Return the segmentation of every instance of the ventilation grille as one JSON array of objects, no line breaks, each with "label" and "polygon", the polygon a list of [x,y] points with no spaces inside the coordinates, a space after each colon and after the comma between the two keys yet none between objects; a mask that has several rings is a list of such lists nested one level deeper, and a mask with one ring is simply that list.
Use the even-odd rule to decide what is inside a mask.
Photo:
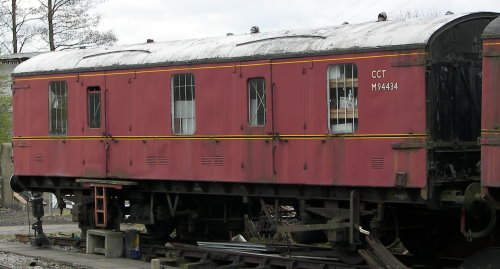
[{"label": "ventilation grille", "polygon": [[146,156],[146,163],[151,166],[154,165],[168,165],[168,161],[166,157],[164,156]]},{"label": "ventilation grille", "polygon": [[146,159],[146,163],[149,165],[156,165],[156,157],[154,156],[147,156]]},{"label": "ventilation grille", "polygon": [[41,154],[35,154],[34,159],[36,163],[42,163],[44,160],[43,155]]},{"label": "ventilation grille", "polygon": [[167,159],[165,156],[158,156],[157,161],[158,165],[166,165],[168,164]]},{"label": "ventilation grille", "polygon": [[371,168],[379,170],[380,169],[384,169],[385,163],[385,159],[383,158],[372,158],[371,161]]},{"label": "ventilation grille", "polygon": [[212,165],[212,161],[211,157],[207,156],[202,156],[201,159],[201,165],[206,166],[210,166]]},{"label": "ventilation grille", "polygon": [[214,166],[223,166],[224,164],[224,157],[222,156],[214,156],[213,161],[214,159]]},{"label": "ventilation grille", "polygon": [[223,166],[224,164],[224,157],[222,156],[216,156],[212,157],[208,156],[202,156],[201,159],[201,165],[204,166]]}]

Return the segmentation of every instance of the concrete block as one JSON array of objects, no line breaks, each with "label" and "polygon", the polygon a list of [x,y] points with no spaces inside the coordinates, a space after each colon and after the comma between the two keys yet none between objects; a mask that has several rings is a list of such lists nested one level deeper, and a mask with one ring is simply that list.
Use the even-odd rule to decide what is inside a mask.
[{"label": "concrete block", "polygon": [[107,230],[87,230],[86,253],[91,254],[97,253],[106,255],[104,257],[114,258],[123,256],[123,232],[115,232]]},{"label": "concrete block", "polygon": [[160,259],[152,259],[151,262],[151,269],[161,269],[161,263]]},{"label": "concrete block", "polygon": [[170,268],[176,268],[174,267],[167,267],[163,265],[166,263],[171,263],[177,260],[167,257],[161,257],[159,258],[151,259],[151,269],[155,269]]}]

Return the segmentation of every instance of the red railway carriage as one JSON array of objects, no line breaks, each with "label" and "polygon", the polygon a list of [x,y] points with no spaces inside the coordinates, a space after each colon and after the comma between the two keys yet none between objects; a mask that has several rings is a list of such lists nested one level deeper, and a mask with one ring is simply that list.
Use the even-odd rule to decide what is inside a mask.
[{"label": "red railway carriage", "polygon": [[[305,59],[262,61],[200,65],[113,72],[62,74],[55,77],[17,78],[15,87],[28,87],[15,90],[15,104],[30,104],[29,109],[16,108],[15,117],[26,121],[15,120],[16,158],[30,161],[15,164],[19,175],[52,175],[72,177],[218,181],[295,184],[371,186],[395,187],[397,172],[404,173],[407,181],[399,184],[410,187],[422,187],[426,185],[425,164],[425,75],[423,66],[410,64],[423,63],[425,53],[419,50],[356,54],[345,54],[340,57],[316,56]],[[420,144],[420,148],[408,151],[394,147],[404,147],[408,143]],[[409,62],[410,66],[392,67],[401,62]],[[377,114],[376,120],[357,121]],[[329,80],[330,91],[325,90],[325,82]],[[316,69],[325,71],[317,75]]]},{"label": "red railway carriage", "polygon": [[500,87],[500,20],[496,19],[485,29],[483,36],[483,88],[482,111],[482,135],[481,140],[482,150],[481,185],[485,187],[500,187],[500,168],[498,165],[500,155],[498,139],[500,134],[499,127],[499,118],[500,112],[498,102],[499,101]]},{"label": "red railway carriage", "polygon": [[[357,262],[356,249],[364,246],[358,227],[364,227],[383,240],[399,233],[408,249],[418,256],[427,250],[436,253],[462,230],[477,235],[474,224],[462,210],[465,192],[478,181],[481,86],[481,32],[498,15],[491,12],[438,17],[334,26],[310,30],[283,31],[105,48],[70,50],[43,54],[21,64],[14,72],[14,176],[11,183],[15,190],[52,191],[59,197],[70,194],[77,203],[73,213],[83,229],[98,226],[112,228],[122,221],[144,223],[150,233],[160,237],[168,236],[175,227],[180,240],[192,241],[194,227],[203,234],[226,236],[228,231],[242,231],[245,223],[258,219],[268,203],[274,203],[277,217],[279,204],[293,204],[301,223],[281,230],[290,231],[298,242],[330,241],[345,261]],[[273,228],[277,226],[276,219],[267,218]],[[432,238],[437,230],[442,236]]]}]

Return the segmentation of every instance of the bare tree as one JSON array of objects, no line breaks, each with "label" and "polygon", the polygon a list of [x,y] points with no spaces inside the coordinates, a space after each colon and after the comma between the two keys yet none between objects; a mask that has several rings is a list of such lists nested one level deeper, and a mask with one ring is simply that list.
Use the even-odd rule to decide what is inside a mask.
[{"label": "bare tree", "polygon": [[3,143],[11,141],[12,133],[12,96],[10,92],[10,85],[11,83],[10,76],[5,74],[4,65],[0,63],[0,143]]},{"label": "bare tree", "polygon": [[96,5],[103,2],[105,0],[38,0],[40,4],[39,12],[43,15],[44,24],[40,30],[44,40],[48,43],[51,51],[58,49],[86,46],[91,46],[116,43],[117,39],[116,35],[112,31],[102,32],[98,31],[96,28],[100,21],[100,15],[92,12]]},{"label": "bare tree", "polygon": [[36,11],[33,7],[23,6],[21,2],[23,0],[1,0],[0,3],[2,9],[2,13],[0,15],[0,27],[2,30],[3,37],[2,42],[2,47],[10,53],[17,53],[22,51],[23,47],[37,35],[37,29],[35,23],[38,18],[36,15]]},{"label": "bare tree", "polygon": [[441,12],[437,10],[421,10],[413,9],[415,10],[410,10],[402,11],[397,15],[394,17],[397,19],[408,19],[412,18],[431,17],[437,17],[441,15],[444,15],[444,12]]}]

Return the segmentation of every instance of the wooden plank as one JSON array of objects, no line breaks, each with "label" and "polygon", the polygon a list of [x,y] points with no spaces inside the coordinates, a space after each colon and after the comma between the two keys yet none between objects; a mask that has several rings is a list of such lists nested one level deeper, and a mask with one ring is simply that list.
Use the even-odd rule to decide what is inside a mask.
[{"label": "wooden plank", "polygon": [[330,79],[329,84],[331,89],[332,88],[344,88],[344,85],[347,85],[345,86],[350,88],[354,87],[358,87],[358,79],[356,78],[352,79]]},{"label": "wooden plank", "polygon": [[330,118],[334,119],[353,118],[358,118],[358,110],[357,108],[353,109],[352,108],[348,109],[331,109],[330,112]]},{"label": "wooden plank", "polygon": [[26,199],[25,199],[19,194],[15,192],[13,194],[14,198],[20,202],[22,204],[26,205],[27,203]]}]

